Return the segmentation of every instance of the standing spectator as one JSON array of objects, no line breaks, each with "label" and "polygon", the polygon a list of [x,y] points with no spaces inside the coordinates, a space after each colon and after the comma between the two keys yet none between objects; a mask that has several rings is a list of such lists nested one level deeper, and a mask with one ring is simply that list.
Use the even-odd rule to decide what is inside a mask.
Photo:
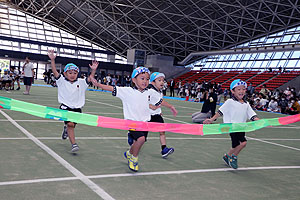
[{"label": "standing spectator", "polygon": [[166,96],[166,93],[168,86],[167,82],[164,80],[164,85],[162,91],[164,96]]},{"label": "standing spectator", "polygon": [[106,83],[107,85],[111,85],[112,81],[112,78],[110,74],[109,73],[106,77]]},{"label": "standing spectator", "polygon": [[131,79],[129,75],[128,76],[127,75],[125,79],[126,87],[130,87]]},{"label": "standing spectator", "polygon": [[182,82],[183,81],[179,80],[178,85],[177,95],[178,97],[180,95],[181,97],[180,93],[182,86]]},{"label": "standing spectator", "polygon": [[170,97],[174,97],[174,91],[175,83],[174,79],[171,79],[170,84]]},{"label": "standing spectator", "polygon": [[223,96],[224,98],[224,103],[227,99],[227,97],[229,93],[226,87],[224,90]]},{"label": "standing spectator", "polygon": [[23,66],[24,82],[25,88],[26,86],[26,91],[22,94],[27,95],[29,95],[31,86],[33,81],[34,75],[34,67],[32,63],[30,62],[30,58],[28,57],[26,57],[25,62]]},{"label": "standing spectator", "polygon": [[247,94],[249,98],[254,94],[255,89],[250,81],[248,88],[247,86]]}]

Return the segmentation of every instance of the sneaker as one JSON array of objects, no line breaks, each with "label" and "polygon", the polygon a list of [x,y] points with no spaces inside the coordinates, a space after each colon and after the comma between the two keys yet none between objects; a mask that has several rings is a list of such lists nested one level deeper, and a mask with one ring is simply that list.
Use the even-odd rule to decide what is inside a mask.
[{"label": "sneaker", "polygon": [[231,158],[228,154],[224,154],[223,158],[223,162],[224,161],[226,165],[230,166],[229,163],[229,158]]},{"label": "sneaker", "polygon": [[68,135],[67,130],[67,126],[64,126],[62,134],[62,138],[63,140],[67,139]]},{"label": "sneaker", "polygon": [[128,133],[128,144],[131,146],[133,144],[134,140],[131,136],[129,131]]},{"label": "sneaker", "polygon": [[236,157],[233,153],[232,156],[229,160],[229,163],[230,167],[234,168],[232,169],[237,169],[238,168],[237,157],[237,155]]},{"label": "sneaker", "polygon": [[128,161],[130,159],[131,155],[129,151],[128,149],[128,151],[124,152],[124,156]]},{"label": "sneaker", "polygon": [[29,95],[29,93],[27,92],[23,92],[24,95]]},{"label": "sneaker", "polygon": [[20,87],[19,87],[15,90],[20,90]]},{"label": "sneaker", "polygon": [[174,148],[170,148],[166,147],[161,151],[162,157],[163,158],[167,158],[168,156],[169,155],[173,153],[174,152]]},{"label": "sneaker", "polygon": [[75,143],[76,144],[72,144],[72,147],[71,152],[74,153],[78,151],[79,150],[79,146]]},{"label": "sneaker", "polygon": [[139,168],[138,167],[138,157],[136,157],[130,156],[129,160],[128,161],[128,165],[129,169],[135,172],[137,172]]}]

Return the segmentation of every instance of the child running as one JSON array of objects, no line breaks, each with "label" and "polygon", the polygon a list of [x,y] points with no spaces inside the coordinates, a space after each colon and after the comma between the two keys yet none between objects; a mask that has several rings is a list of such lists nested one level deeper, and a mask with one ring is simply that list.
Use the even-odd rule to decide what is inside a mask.
[{"label": "child running", "polygon": [[[164,85],[165,75],[162,73],[157,72],[153,72],[150,77],[150,83],[148,87],[150,89],[152,89],[156,92],[151,96],[150,97],[150,104],[152,105],[159,106],[156,110],[150,109],[151,118],[150,122],[155,122],[164,123],[164,120],[162,116],[161,109],[157,102],[161,103],[161,105],[170,108],[174,116],[178,115],[177,114],[177,111],[174,106],[163,100],[163,95],[161,91],[163,89]],[[168,148],[166,145],[166,137],[165,132],[158,132],[160,133],[160,137],[161,149],[162,149],[161,153],[163,158],[168,158],[166,157],[174,152],[174,148]]]},{"label": "child running", "polygon": [[[98,83],[96,79],[92,79],[92,83],[97,86],[104,90],[112,91],[112,95],[120,98],[123,104],[123,112],[124,118],[128,120],[143,121],[145,122],[150,121],[149,101],[149,97],[153,95],[154,91],[148,89],[150,73],[149,69],[144,67],[139,67],[134,69],[132,73],[132,82],[134,83],[134,87],[122,87],[106,85]],[[148,131],[141,131],[129,130],[129,135],[135,140],[128,151],[124,152],[124,155],[128,162],[129,169],[135,172],[139,171],[138,162],[138,155],[141,148],[147,139]]]},{"label": "child running", "polygon": [[[203,123],[206,124],[210,124],[219,117],[223,115],[223,123],[242,123],[247,121],[247,118],[253,121],[259,120],[256,114],[253,110],[248,102],[246,102],[245,97],[247,86],[246,82],[239,79],[235,79],[231,84],[230,89],[232,93],[232,98],[227,100],[219,109],[217,113],[210,119],[206,119]],[[235,132],[230,134],[232,143],[232,147],[227,154],[223,155],[223,159],[226,164],[235,169],[239,168],[238,167],[237,158],[242,149],[246,147],[247,141],[245,137],[245,132]]]},{"label": "child running", "polygon": [[[88,87],[92,77],[94,77],[98,63],[99,62],[93,61],[91,66],[89,65],[92,70],[90,77],[83,79],[78,77],[79,69],[75,64],[71,63],[67,64],[64,68],[63,76],[58,73],[56,69],[55,62],[56,55],[54,54],[54,50],[49,50],[48,55],[51,60],[51,65],[52,71],[54,75],[58,89],[58,102],[61,103],[60,109],[65,110],[76,112],[82,112],[81,108],[85,105],[85,92]],[[62,135],[62,139],[66,140],[68,136],[72,146],[71,151],[73,154],[79,150],[79,147],[75,141],[75,135],[74,131],[76,123],[68,121],[65,121],[63,130]]]}]

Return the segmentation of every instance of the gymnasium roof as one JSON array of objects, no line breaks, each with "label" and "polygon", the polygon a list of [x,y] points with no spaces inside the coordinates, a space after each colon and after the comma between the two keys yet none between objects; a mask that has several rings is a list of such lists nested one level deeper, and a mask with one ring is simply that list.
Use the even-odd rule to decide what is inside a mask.
[{"label": "gymnasium roof", "polygon": [[283,30],[300,25],[300,1],[294,0],[277,1],[273,0],[175,0],[115,0],[109,1],[97,0],[7,0],[13,7],[53,25],[74,34],[125,57],[128,49],[142,49],[147,50],[147,54],[154,54],[169,55],[175,57],[176,61],[180,62],[192,52],[197,52],[228,49],[233,48],[237,45]]}]

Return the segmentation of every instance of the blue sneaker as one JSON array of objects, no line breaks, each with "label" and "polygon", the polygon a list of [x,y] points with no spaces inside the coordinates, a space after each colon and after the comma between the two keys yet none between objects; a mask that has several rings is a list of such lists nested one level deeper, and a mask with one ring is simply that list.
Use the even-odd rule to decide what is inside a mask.
[{"label": "blue sneaker", "polygon": [[237,157],[237,155],[236,157],[233,153],[230,159],[229,158],[229,163],[230,167],[234,168],[232,169],[237,169],[238,168]]},{"label": "blue sneaker", "polygon": [[131,146],[133,144],[134,140],[131,136],[129,131],[128,133],[128,144]]},{"label": "blue sneaker", "polygon": [[223,159],[223,160],[227,166],[231,166],[229,164],[229,156],[231,158],[228,154],[224,154]]},{"label": "blue sneaker", "polygon": [[67,131],[67,127],[65,124],[63,130],[62,134],[62,138],[63,140],[67,139],[68,135]]},{"label": "blue sneaker", "polygon": [[162,157],[163,158],[167,158],[168,156],[169,155],[173,153],[174,152],[174,148],[170,148],[166,147],[161,151]]}]

